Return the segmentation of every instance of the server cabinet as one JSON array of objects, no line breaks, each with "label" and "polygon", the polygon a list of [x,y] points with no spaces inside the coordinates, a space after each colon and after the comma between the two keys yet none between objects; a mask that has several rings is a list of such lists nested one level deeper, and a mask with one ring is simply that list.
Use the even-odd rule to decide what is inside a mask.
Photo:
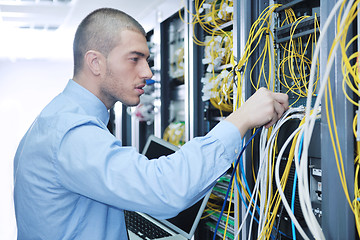
[{"label": "server cabinet", "polygon": [[[244,86],[244,93],[253,93],[255,84],[250,80],[263,75],[259,80],[259,86],[266,87],[274,91],[288,93],[291,107],[306,106],[308,100],[312,108],[322,86],[327,82],[320,82],[324,75],[331,48],[336,34],[336,21],[332,21],[321,45],[320,55],[317,59],[315,78],[319,80],[313,89],[312,97],[307,99],[307,90],[311,68],[312,58],[317,43],[322,33],[321,29],[328,17],[332,9],[339,1],[251,1],[251,13],[252,25],[268,9],[274,5],[278,5],[271,15],[274,23],[268,26],[268,35],[274,34],[271,43],[274,47],[270,51],[275,54],[266,58],[262,66],[258,65],[267,43],[260,42],[259,47],[248,60],[253,70],[244,74],[244,81],[252,83]],[[336,160],[331,139],[331,128],[326,111],[330,111],[323,98],[321,102],[321,114],[315,122],[314,128],[306,159],[307,165],[307,186],[312,217],[320,227],[326,239],[356,239],[354,215],[345,196],[344,191],[336,165]],[[352,131],[350,130],[355,111],[353,107],[341,92],[343,75],[341,69],[342,61],[338,58],[334,65],[329,77],[333,94],[334,110],[336,116],[340,142],[338,150],[342,152],[343,163],[343,173],[341,177],[346,179],[348,189],[353,189],[354,180],[354,139]],[[292,230],[292,221],[284,209],[282,202],[276,210],[272,208],[272,214],[276,214],[274,224],[267,237],[278,239],[304,238],[297,230]],[[299,199],[305,197],[297,192],[298,187],[293,183],[296,178],[294,161],[291,166],[284,193],[288,203],[295,202],[293,212],[307,236],[312,236],[311,230],[312,226],[305,222]],[[292,120],[283,126],[277,137],[278,149],[281,146],[299,124],[299,120]],[[246,177],[254,175],[252,168],[259,169],[260,157],[254,158],[253,152],[247,151],[246,158],[247,170]],[[250,231],[261,238],[265,238],[259,232],[258,226],[247,221],[248,226],[241,236],[246,237]],[[289,158],[289,148],[282,157],[284,158],[280,163],[280,173],[285,169],[285,163]],[[273,77],[266,79],[270,74],[268,67],[273,63],[275,69]],[[357,34],[351,27],[347,34],[350,39]],[[356,48],[348,48],[348,52],[356,52]],[[256,186],[256,181],[251,181],[252,186]],[[354,200],[354,195],[350,192],[350,198]],[[244,215],[244,211],[239,216],[240,220]],[[261,176],[257,175],[257,181]],[[277,186],[273,186],[274,192]]]},{"label": "server cabinet", "polygon": [[180,146],[185,143],[185,117],[186,113],[185,102],[186,93],[185,74],[185,60],[184,62],[185,46],[184,40],[185,32],[185,23],[180,18],[179,13],[175,13],[160,24],[161,38],[161,71],[160,69],[161,83],[161,128],[162,138],[176,145]]},{"label": "server cabinet", "polygon": [[[292,108],[304,107],[308,102],[311,109],[314,105],[320,89],[326,82],[320,82],[326,71],[326,65],[333,42],[340,30],[336,30],[336,20],[332,21],[321,45],[320,55],[316,58],[318,62],[315,66],[315,79],[320,79],[315,83],[311,98],[307,98],[308,85],[314,51],[321,35],[321,31],[332,9],[339,1],[278,0],[278,1],[260,0],[256,1],[237,1],[233,2],[232,37],[233,45],[232,52],[237,66],[232,66],[236,79],[241,78],[241,85],[235,83],[234,96],[241,95],[241,100],[245,100],[260,87],[266,87],[272,91],[287,93]],[[326,109],[325,98],[321,99],[321,113],[314,122],[314,127],[306,159],[306,186],[308,193],[310,208],[308,212],[320,227],[326,239],[357,239],[354,214],[347,199],[341,178],[345,178],[349,196],[355,203],[353,190],[355,178],[354,159],[356,155],[354,148],[355,142],[351,127],[357,109],[345,98],[351,98],[357,103],[357,97],[350,93],[348,97],[342,94],[344,66],[340,59],[341,51],[337,50],[337,57],[329,75],[333,95],[336,123],[329,123]],[[241,224],[247,213],[247,206],[252,200],[241,200],[246,194],[241,190],[235,196],[234,230],[242,226],[242,231],[238,237],[243,240],[251,234],[250,238],[273,239],[304,239],[298,230],[293,230],[292,221],[283,204],[280,200],[276,208],[272,205],[270,213],[272,223],[268,228],[266,235],[262,235],[255,220],[248,220]],[[279,162],[280,178],[286,175],[287,183],[283,186],[284,198],[289,202],[293,202],[293,212],[307,236],[311,238],[313,227],[306,223],[300,201],[303,196],[298,191],[295,159],[289,162],[290,155],[295,153],[287,146]],[[259,138],[255,138],[252,149],[246,151],[243,161],[245,172],[241,177],[242,184],[246,180],[252,190],[263,175],[259,167],[261,163]],[[189,56],[190,68],[195,68],[191,74],[192,84],[198,95],[204,84],[199,85],[198,79],[206,74],[206,68],[198,59],[205,59],[204,48],[195,44],[189,45]],[[194,134],[202,134],[210,130],[216,123],[207,120],[221,120],[210,114],[208,102],[202,100],[200,105],[198,96],[194,93],[194,109],[201,109],[193,115],[197,121]],[[301,119],[293,119],[285,123],[278,132],[276,142],[279,148],[273,153],[276,157],[281,147],[300,124]],[[252,47],[253,52],[244,60],[249,39],[253,36],[255,29],[251,27],[258,21],[268,22],[262,40]],[[337,165],[339,156],[335,157],[332,139],[334,134],[328,130],[337,126],[338,150],[343,160],[340,162],[343,173],[339,173]],[[206,35],[196,23],[194,29],[189,30],[190,36],[205,39]],[[348,41],[358,34],[357,25],[353,22],[347,33]],[[200,20],[196,18],[198,2],[189,1],[189,7],[195,22]],[[198,239],[210,239],[213,235],[204,229],[200,229]],[[349,56],[358,50],[356,42],[346,49]],[[268,180],[271,180],[274,196],[277,188],[274,175],[268,175]],[[245,140],[249,139],[253,132],[246,134]],[[264,57],[264,48],[268,51],[268,55]],[[203,4],[210,4],[214,1],[204,1]],[[357,60],[353,58],[350,64],[354,64]],[[254,210],[256,217],[261,215]],[[338,9],[337,16],[342,16]],[[206,11],[205,6],[201,11]]]}]

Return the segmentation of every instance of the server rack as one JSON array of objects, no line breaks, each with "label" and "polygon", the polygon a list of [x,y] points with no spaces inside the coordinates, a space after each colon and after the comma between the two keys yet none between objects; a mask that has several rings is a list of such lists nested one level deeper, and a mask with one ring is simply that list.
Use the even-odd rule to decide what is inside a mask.
[{"label": "server rack", "polygon": [[[312,210],[325,235],[326,239],[356,239],[354,216],[343,193],[338,171],[335,166],[335,159],[331,144],[328,124],[324,111],[316,122],[309,150],[308,165],[309,186]],[[291,24],[285,25],[280,23],[284,20],[283,12],[292,7],[297,17],[310,16],[298,25],[296,31],[291,33],[293,38],[307,37],[315,32],[320,33],[314,28],[315,14],[320,26],[324,23],[332,8],[338,1],[307,1],[303,0],[289,1],[271,1],[259,0],[257,1],[234,1],[233,24],[233,54],[238,61],[245,52],[242,52],[245,47],[251,25],[265,8],[273,4],[283,4],[273,13],[274,21],[271,30],[275,36],[274,41],[275,60],[278,67],[285,55],[281,51],[281,44],[288,42],[290,33],[293,29]],[[330,86],[336,94],[334,98],[337,123],[340,134],[339,138],[344,161],[345,173],[349,189],[353,189],[354,177],[354,138],[351,129],[351,121],[356,110],[352,105],[347,102],[344,95],[340,94],[342,82],[341,64],[339,60],[334,65],[330,77],[336,82]],[[320,76],[324,74],[325,64],[336,33],[335,21],[330,26],[331,32],[325,37],[326,41],[322,43],[321,55],[319,59],[320,63],[318,72]],[[189,46],[189,57],[193,54],[194,58],[189,58],[190,64],[189,69],[194,68],[192,79],[199,79],[205,73],[204,69],[196,58],[203,59],[202,52],[196,45]],[[212,127],[207,123],[206,104],[194,103],[196,109],[202,109],[194,115],[200,129],[195,133],[200,135],[207,132]],[[283,231],[283,235],[274,235],[280,239],[291,238],[291,221],[285,213],[280,213],[282,206],[276,217],[276,227]],[[247,80],[260,74],[259,69],[255,68],[252,73],[244,72],[239,69],[245,80],[241,88],[237,88],[236,91],[241,91],[246,100],[255,90]],[[237,230],[246,211],[238,195],[235,195],[235,214],[234,225]],[[298,121],[289,121],[279,133],[279,143],[281,145],[299,123]],[[247,150],[244,163],[246,170],[246,176],[252,178],[252,163],[260,160],[252,158],[251,153]],[[304,105],[307,98],[303,96],[298,99],[295,93],[289,92],[290,102],[294,106]],[[279,82],[278,77],[274,77],[275,85],[274,91],[288,92]],[[295,203],[295,215],[301,220],[301,210],[296,192]],[[248,238],[250,221],[247,221],[239,239]],[[201,228],[199,239],[210,239],[209,234]],[[294,165],[290,169],[289,186],[293,184],[294,170]],[[248,61],[255,66],[257,59],[261,52],[258,52]],[[358,32],[355,25],[353,31],[348,34],[354,37]],[[312,53],[310,49],[303,56],[311,57]],[[199,29],[195,27],[195,35],[200,36]],[[310,71],[309,66],[304,70],[307,75]],[[265,82],[262,78],[260,86],[266,86]],[[189,1],[189,8],[194,5],[194,1]],[[297,233],[298,240],[303,238]],[[348,50],[355,52],[357,48]],[[197,86],[197,93],[201,87]],[[249,139],[249,132],[245,138]],[[256,182],[249,182],[253,186]],[[252,231],[256,231],[254,224]],[[270,64],[266,60],[265,65]],[[288,192],[286,198],[290,198]],[[284,167],[282,162],[280,168]]]},{"label": "server rack", "polygon": [[[211,34],[205,32],[198,22],[197,24],[188,26],[189,38],[189,85],[192,89],[189,98],[193,101],[189,105],[193,107],[193,110],[189,112],[193,115],[193,121],[188,121],[194,125],[190,128],[193,133],[190,138],[197,136],[203,136],[208,132],[221,120],[228,115],[231,111],[220,110],[212,105],[209,99],[208,94],[209,89],[204,89],[204,86],[209,79],[213,77],[212,72],[212,66],[213,62],[210,60],[208,55],[212,46],[201,46],[193,41],[194,38],[202,42],[206,43],[211,36]],[[215,31],[222,31],[230,33],[233,31],[233,24],[232,20],[228,19],[220,23],[218,27],[209,25],[207,26]],[[214,71],[215,76],[220,74],[223,70],[232,71],[232,67],[229,63],[229,58],[221,63],[215,64]],[[200,6],[195,6],[194,1],[189,1],[189,10],[193,15],[196,14],[196,9]],[[222,43],[218,42],[219,51],[224,49],[223,45],[230,41],[230,39]],[[207,0],[203,4],[213,4],[217,1]],[[194,16],[192,21],[196,20]],[[220,6],[216,6],[218,10]]]},{"label": "server rack", "polygon": [[[305,1],[253,1],[250,7],[251,11],[251,18],[253,23],[264,10],[272,4],[283,4],[272,13],[273,23],[270,27],[270,31],[274,34],[274,51],[277,57],[274,56],[272,60],[275,61],[275,68],[278,69],[284,57],[284,50],[289,42],[301,36],[307,36],[315,31],[312,29],[306,32],[307,28],[310,24],[303,23],[303,26],[296,25],[303,28],[298,32],[302,33],[297,36],[295,32],[290,32],[294,29],[292,24],[284,25],[284,10],[293,7],[297,18],[309,13],[310,7],[310,15],[316,1],[309,4],[302,5]],[[285,211],[282,202],[275,211],[276,217],[275,223],[273,229],[270,234],[277,239],[291,239],[291,220]],[[260,79],[260,86],[270,88],[274,91],[281,92],[287,92],[288,89],[284,88],[280,83],[281,74],[279,74],[271,79]],[[298,125],[299,121],[294,120],[285,125],[279,132],[278,141],[280,147]],[[258,169],[261,160],[259,156],[255,155],[255,157],[247,150],[247,172],[247,176],[252,176],[252,165],[255,165],[255,169]],[[295,173],[294,168],[294,162],[292,164],[284,192],[287,200],[291,203],[291,197],[292,189],[288,187],[293,185],[294,177]],[[316,165],[319,167],[320,133],[318,129],[315,134],[317,140],[312,142],[313,146],[317,146],[314,152],[310,151],[310,155]],[[263,40],[255,53],[251,57],[249,61],[252,65],[256,65],[259,58],[261,57],[262,51],[265,47],[265,43]],[[303,227],[304,224],[300,207],[298,194],[296,190],[295,199],[295,215]],[[260,66],[256,66],[252,72],[247,73],[246,80],[253,79],[262,74]],[[298,99],[297,95],[288,92],[290,105],[297,101],[299,105],[304,104],[305,96]],[[269,74],[268,67],[270,63],[271,56],[264,61],[265,69],[263,75],[268,76]],[[256,91],[250,84],[247,84],[244,91],[249,95]],[[285,168],[286,162],[288,158],[288,151],[280,165],[281,173]],[[316,198],[312,198],[317,201],[315,204],[321,213],[321,202]],[[257,226],[253,226],[252,232],[257,232]],[[243,232],[244,237],[250,230],[248,229]],[[256,186],[254,181],[249,184]],[[290,39],[292,33],[295,37]],[[311,55],[311,50],[306,53]],[[274,182],[273,189],[276,189]],[[258,142],[254,145],[258,147]],[[287,75],[284,71],[282,74]],[[318,123],[316,128],[319,129]],[[290,85],[294,85],[293,81]],[[250,225],[249,220],[247,225]]]},{"label": "server rack", "polygon": [[[338,172],[335,166],[335,159],[330,139],[329,128],[325,113],[323,111],[320,119],[316,121],[312,140],[309,151],[309,166],[308,164],[309,185],[312,209],[314,214],[321,226],[326,239],[357,239],[355,232],[354,216],[345,197],[339,178]],[[283,20],[281,14],[286,9],[292,8],[300,16],[309,15],[310,17],[305,21],[298,25],[298,32],[293,33],[295,37],[303,37],[314,33],[314,13],[318,14],[317,17],[319,22],[324,23],[332,8],[338,1],[252,1],[250,6],[246,7],[251,13],[252,23],[269,4],[279,3],[283,5],[276,10],[274,17],[278,18],[275,22],[274,30],[275,38],[274,42],[277,53],[277,65],[282,60],[279,45],[289,41],[289,34],[292,29],[291,25],[283,26],[279,24]],[[339,91],[342,83],[341,63],[339,61],[334,64],[330,77],[333,81],[332,88],[336,95],[334,96],[336,117],[342,123],[336,122],[340,130],[340,139],[344,162],[344,167],[349,190],[353,189],[354,177],[354,165],[352,159],[354,159],[354,138],[352,132],[349,128],[352,126],[351,119],[353,119],[355,111],[352,106]],[[326,35],[321,51],[319,72],[320,76],[324,74],[325,68],[331,45],[334,40],[336,26],[334,22],[329,27],[331,33]],[[280,229],[289,234],[290,222],[289,217],[279,214],[277,216],[277,222],[280,222]],[[287,136],[298,123],[289,123],[287,127],[279,134],[280,142],[287,138]],[[289,93],[290,103],[298,102],[293,106],[305,104],[305,97],[301,97],[298,101],[292,93]],[[249,152],[247,152],[247,175],[251,177],[251,157]],[[249,85],[245,85],[243,90],[247,96],[254,91]],[[244,13],[243,17],[239,11],[240,19],[245,20],[249,18],[248,14]],[[240,219],[245,212],[239,207],[237,211]],[[281,91],[284,89],[278,84],[275,91]],[[245,237],[249,230],[247,227],[242,236]],[[349,33],[350,37],[356,35],[356,31]],[[301,211],[297,214],[301,220]],[[303,238],[297,234],[298,240]],[[286,235],[279,239],[287,239]],[[310,50],[308,53],[310,57],[312,53]],[[259,71],[252,73],[258,75]],[[250,79],[250,74],[245,77]],[[297,210],[301,210],[299,204]],[[352,49],[349,51],[356,51],[356,49]],[[255,64],[253,58],[251,63]],[[240,26],[239,31],[243,31]],[[305,71],[311,72],[307,68]],[[239,40],[242,36],[238,35]],[[248,25],[242,28],[248,28]],[[292,185],[292,179],[289,184]],[[353,192],[350,197],[353,198]],[[340,207],[342,210],[338,211]]]},{"label": "server rack", "polygon": [[160,70],[161,82],[161,136],[166,140],[174,144],[179,146],[185,143],[186,139],[185,138],[185,124],[186,110],[185,106],[186,90],[187,86],[185,78],[185,62],[184,58],[185,50],[185,44],[184,40],[185,32],[185,23],[180,19],[178,11],[161,23],[160,22],[161,40],[161,72]]}]

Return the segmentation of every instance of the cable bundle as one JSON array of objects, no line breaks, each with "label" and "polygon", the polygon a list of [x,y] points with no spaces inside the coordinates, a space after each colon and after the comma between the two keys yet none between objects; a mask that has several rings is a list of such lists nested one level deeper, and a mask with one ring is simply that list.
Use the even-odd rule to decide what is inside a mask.
[{"label": "cable bundle", "polygon": [[[274,226],[274,222],[280,203],[280,197],[273,187],[274,161],[277,138],[277,135],[281,127],[288,121],[292,119],[298,119],[303,117],[304,109],[300,107],[301,108],[292,108],[287,111],[281,119],[277,122],[275,126],[268,130],[263,130],[260,137],[260,159],[259,166],[257,170],[257,176],[254,189],[251,193],[246,189],[246,195],[250,197],[249,202],[254,203],[260,203],[257,208],[257,204],[253,204],[253,208],[252,213],[256,212],[259,216],[258,239],[270,239]],[[286,183],[292,161],[290,156],[282,178],[283,185],[287,184]],[[243,219],[242,223],[236,236],[237,237],[241,230],[250,211],[249,207]],[[252,214],[251,225],[254,218],[254,214]],[[250,227],[249,238],[251,235],[251,226]],[[249,187],[245,188],[249,190]]]},{"label": "cable bundle", "polygon": [[[314,21],[313,34],[309,34],[303,43],[303,37],[294,37],[298,27],[301,23],[310,18],[310,16],[305,16],[297,17],[292,9],[290,8],[285,10],[286,19],[281,23],[280,27],[284,27],[284,24],[291,25],[290,32],[290,40],[284,44],[280,43],[281,52],[280,61],[277,71],[277,77],[280,83],[285,89],[287,93],[291,92],[295,96],[297,96],[297,100],[292,103],[293,104],[302,97],[307,97],[307,90],[308,78],[310,74],[310,67],[312,60],[312,54],[309,49],[313,50],[317,40],[316,32],[319,28],[319,24],[315,12]],[[317,64],[317,75],[316,79],[319,79],[319,64]],[[316,86],[317,81],[316,80],[312,94],[315,96]],[[311,42],[311,48],[309,46]]]}]

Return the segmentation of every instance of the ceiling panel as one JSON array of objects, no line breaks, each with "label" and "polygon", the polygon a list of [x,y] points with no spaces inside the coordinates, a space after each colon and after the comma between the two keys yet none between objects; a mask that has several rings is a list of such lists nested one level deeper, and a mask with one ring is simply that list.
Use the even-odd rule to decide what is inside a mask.
[{"label": "ceiling panel", "polygon": [[142,24],[146,31],[153,29],[157,21],[160,21],[175,12],[182,7],[183,0],[5,0],[0,0],[0,59],[5,58],[13,59],[24,58],[57,58],[72,59],[72,43],[75,31],[81,20],[93,10],[103,7],[107,7],[116,8],[125,12],[132,16]]},{"label": "ceiling panel", "polygon": [[53,30],[58,28],[65,20],[74,4],[71,0],[58,1],[42,0],[20,0],[4,1],[0,0],[0,20],[1,25],[6,27],[25,28],[29,28],[45,30]]}]

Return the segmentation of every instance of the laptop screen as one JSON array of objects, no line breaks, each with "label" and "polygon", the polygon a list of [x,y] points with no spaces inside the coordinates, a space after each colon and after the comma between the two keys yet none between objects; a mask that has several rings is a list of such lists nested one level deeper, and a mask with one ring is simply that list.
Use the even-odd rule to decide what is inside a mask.
[{"label": "laptop screen", "polygon": [[[210,194],[210,191],[205,197],[192,206],[178,214],[178,215],[172,218],[164,220],[158,220],[160,221],[169,227],[177,231],[186,237],[191,238],[195,231],[198,223],[203,212]],[[151,135],[148,139],[142,152],[147,158],[151,159],[158,158],[165,155],[169,155],[173,153],[180,148],[164,140]]]}]

